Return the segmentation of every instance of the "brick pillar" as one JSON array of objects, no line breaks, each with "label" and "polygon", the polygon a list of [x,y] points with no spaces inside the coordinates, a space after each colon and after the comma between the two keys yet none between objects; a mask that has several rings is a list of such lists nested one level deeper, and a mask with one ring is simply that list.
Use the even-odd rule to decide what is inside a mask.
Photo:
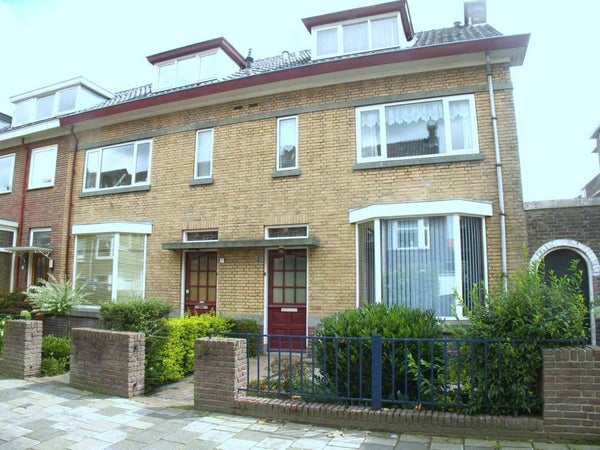
[{"label": "brick pillar", "polygon": [[550,438],[560,440],[597,441],[600,437],[600,383],[600,346],[582,348],[578,347],[571,348],[543,349],[543,356],[544,366],[543,370],[544,428]]},{"label": "brick pillar", "polygon": [[235,411],[235,400],[246,393],[238,390],[247,388],[247,372],[246,339],[220,338],[203,338],[196,340],[195,345],[194,399],[194,405],[196,409],[207,411],[231,413]]},{"label": "brick pillar", "polygon": [[122,332],[83,328],[72,328],[71,333],[71,350],[70,383],[73,387],[95,391],[111,395],[115,395],[127,398],[144,393],[145,379],[145,337],[144,333]]},{"label": "brick pillar", "polygon": [[41,321],[25,320],[10,320],[5,324],[4,339],[3,360],[0,366],[1,370],[5,375],[19,378],[36,377],[41,375],[41,355],[43,324]]}]

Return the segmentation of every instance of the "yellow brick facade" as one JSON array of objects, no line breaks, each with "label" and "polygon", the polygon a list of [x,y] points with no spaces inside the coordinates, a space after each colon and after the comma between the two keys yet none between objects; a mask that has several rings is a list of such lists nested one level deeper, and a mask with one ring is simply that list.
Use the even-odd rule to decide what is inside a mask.
[{"label": "yellow brick facade", "polygon": [[[102,127],[78,133],[79,147],[74,175],[75,187],[72,224],[88,224],[123,221],[132,222],[152,222],[152,234],[148,236],[146,296],[165,299],[179,312],[182,300],[182,251],[163,250],[162,243],[180,242],[185,229],[218,229],[221,241],[264,239],[265,226],[297,224],[308,224],[310,236],[320,239],[319,246],[308,250],[308,308],[309,324],[337,311],[356,307],[356,227],[349,223],[349,209],[377,203],[461,199],[493,202],[493,216],[485,220],[489,280],[497,280],[501,273],[500,224],[492,125],[485,67],[481,66],[360,81],[252,98]],[[480,160],[412,165],[384,168],[356,169],[356,104],[380,104],[384,98],[422,98],[449,95],[458,92],[475,94]],[[80,197],[84,174],[85,150],[109,143],[133,141],[140,136],[152,138],[151,187],[149,191]],[[504,180],[509,272],[522,263],[522,247],[526,242],[515,118],[508,66],[496,65],[494,69],[495,95]],[[262,318],[265,310],[265,249],[219,249],[217,309],[220,313]],[[298,116],[298,163],[301,173],[297,176],[274,177],[276,148],[277,117]],[[213,184],[189,186],[193,176],[196,129],[214,128]]]}]

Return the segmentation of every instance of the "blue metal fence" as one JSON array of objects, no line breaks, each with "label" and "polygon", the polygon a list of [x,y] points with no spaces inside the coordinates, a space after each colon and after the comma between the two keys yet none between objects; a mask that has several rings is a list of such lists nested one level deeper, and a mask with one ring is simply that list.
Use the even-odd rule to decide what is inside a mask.
[{"label": "blue metal fence", "polygon": [[[281,398],[297,398],[305,400],[369,406],[376,409],[381,407],[426,408],[454,411],[466,411],[476,405],[483,407],[493,402],[496,407],[504,402],[501,384],[510,386],[510,380],[502,380],[502,375],[514,362],[512,358],[541,358],[540,346],[586,345],[585,340],[539,341],[535,343],[515,340],[441,339],[412,339],[386,338],[376,335],[369,338],[236,334],[231,333],[227,336],[246,338],[253,351],[258,357],[248,358],[248,383],[247,392],[251,395]],[[534,388],[530,395],[538,395]]]}]

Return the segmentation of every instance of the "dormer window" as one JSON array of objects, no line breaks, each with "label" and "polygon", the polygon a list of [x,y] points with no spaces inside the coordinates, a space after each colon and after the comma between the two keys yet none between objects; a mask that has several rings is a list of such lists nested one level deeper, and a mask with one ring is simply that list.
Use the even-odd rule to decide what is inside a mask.
[{"label": "dormer window", "polygon": [[16,105],[12,125],[15,126],[46,119],[90,107],[112,97],[112,94],[82,78],[78,78],[12,97],[11,101]]},{"label": "dormer window", "polygon": [[366,51],[399,46],[399,17],[397,16],[366,20],[354,23],[340,24],[333,27],[326,27],[314,30],[316,34],[316,55],[318,58]]},{"label": "dormer window", "polygon": [[239,70],[245,66],[245,60],[225,38],[218,38],[148,56],[147,60],[157,68],[157,75],[156,90],[162,90],[216,79],[222,76],[230,74]]},{"label": "dormer window", "polygon": [[[406,0],[400,0],[392,2],[333,13],[303,19],[304,24],[313,36],[313,54],[315,59],[338,56],[402,46],[412,39],[414,33]],[[400,33],[401,27],[404,32]]]},{"label": "dormer window", "polygon": [[215,50],[214,52],[203,54],[198,54],[165,62],[157,65],[158,69],[158,80],[157,84],[159,90],[177,86],[182,86],[216,78],[216,61],[217,55]]}]

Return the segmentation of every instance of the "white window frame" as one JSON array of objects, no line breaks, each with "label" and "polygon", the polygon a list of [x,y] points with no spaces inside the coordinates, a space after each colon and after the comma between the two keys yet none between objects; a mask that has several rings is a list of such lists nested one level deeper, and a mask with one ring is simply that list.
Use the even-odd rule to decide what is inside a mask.
[{"label": "white window frame", "polygon": [[[216,242],[219,240],[218,235],[218,229],[208,229],[204,230],[185,230],[183,233],[183,242]],[[189,239],[189,234],[192,233],[201,233],[203,232],[216,232],[217,234],[217,239]]]},{"label": "white window frame", "polygon": [[[17,237],[18,226],[18,222],[0,219],[0,230],[5,231],[12,232],[12,241],[11,246],[15,246]],[[15,287],[14,285],[15,281],[14,277],[15,273],[16,253],[5,251],[4,247],[0,247],[0,253],[10,253],[11,257],[10,272],[9,289],[11,293]]]},{"label": "white window frame", "polygon": [[[313,51],[314,59],[328,58],[348,54],[361,53],[376,50],[382,50],[388,48],[393,48],[401,45],[403,38],[402,27],[400,13],[392,13],[360,18],[341,22],[314,27],[311,32],[313,39]],[[381,47],[373,48],[371,22],[387,18],[395,18],[397,27],[398,39],[398,44]],[[344,45],[343,28],[342,27],[367,22],[367,36],[368,40],[366,49],[353,52],[344,52]],[[318,54],[318,32],[325,31],[337,28],[337,53]]]},{"label": "white window frame", "polygon": [[[37,96],[17,102],[16,107],[26,107],[27,117],[20,121],[17,120],[17,113],[13,119],[13,125],[15,126],[37,121],[45,120],[58,115],[72,112],[77,110],[81,93],[81,86],[77,85],[78,86],[70,86],[51,92],[46,92]],[[59,109],[60,102],[60,98],[64,92],[75,88],[75,104],[73,108],[62,110]],[[39,109],[38,104],[40,99],[51,95],[53,98],[52,112],[48,115],[43,117],[38,117],[39,113]],[[29,102],[29,106],[25,105]]]},{"label": "white window frame", "polygon": [[[156,86],[156,90],[161,90],[170,89],[175,87],[187,85],[209,80],[216,78],[216,73],[212,73],[206,74],[203,70],[203,59],[209,57],[217,55],[218,51],[216,49],[189,55],[182,56],[182,57],[160,62],[155,65],[157,67]],[[178,77],[178,71],[179,61],[195,59],[196,71],[195,79],[191,81],[183,83],[177,81]],[[162,68],[173,64],[173,70],[174,70],[172,83],[161,85],[160,74],[161,67]]]},{"label": "white window frame", "polygon": [[[95,259],[114,259],[114,253],[115,235],[98,235],[96,238],[96,246]],[[108,255],[100,253],[100,246],[102,242],[108,242]]]},{"label": "white window frame", "polygon": [[[153,142],[150,138],[149,140],[144,140],[120,143],[115,145],[91,149],[86,151],[83,175],[82,188],[82,192],[91,192],[107,190],[114,190],[125,189],[136,186],[150,186],[152,159],[152,152]],[[132,159],[134,165],[137,161],[137,156],[139,145],[149,143],[148,166],[146,181],[135,182],[136,167],[134,167],[131,176],[131,183],[127,185],[118,186],[100,187],[102,164],[102,152],[118,147],[129,145],[133,145],[134,147]],[[95,153],[97,153],[97,167],[94,186],[90,187],[86,187],[87,168],[90,155]]]},{"label": "white window frame", "polygon": [[[309,237],[309,226],[301,224],[294,224],[292,225],[285,225],[271,226],[265,227],[265,239],[268,240],[293,239],[293,238],[300,239],[304,239]],[[284,229],[287,228],[305,228],[306,232],[305,236],[298,236],[270,237],[270,230],[275,229]]]},{"label": "white window frame", "polygon": [[[430,248],[429,229],[429,217],[415,218],[398,218],[394,221],[393,248],[399,250],[425,250]],[[416,246],[403,247],[400,242],[399,233],[403,230],[407,231],[410,230],[416,230],[417,234],[417,239],[418,241]],[[403,224],[410,220],[416,221],[416,227],[411,227],[403,228]]]},{"label": "white window frame", "polygon": [[[28,176],[28,190],[53,187],[55,183],[58,148],[57,144],[51,146],[43,147],[32,150],[31,155],[29,171]],[[52,166],[51,165],[52,179],[43,180],[42,183],[36,183],[36,177],[33,176],[36,168],[36,157],[41,154],[45,153],[50,152],[54,154]]]},{"label": "white window frame", "polygon": [[[214,150],[214,129],[203,129],[196,132],[195,154],[194,161],[194,180],[202,180],[211,179],[212,175]],[[209,163],[209,175],[198,176],[198,164],[205,161],[199,161],[199,156],[200,152],[199,145],[199,136],[205,133],[210,133],[210,157],[208,161]]]},{"label": "white window frame", "polygon": [[41,228],[32,228],[30,231],[30,235],[29,240],[30,246],[34,246],[34,234],[44,232],[50,232],[53,230],[49,227],[45,227]]},{"label": "white window frame", "polygon": [[[419,158],[437,158],[449,155],[470,154],[474,154],[479,153],[479,148],[477,122],[475,103],[475,97],[473,94],[431,98],[410,101],[373,105],[356,108],[355,114],[356,142],[356,147],[357,163],[380,161],[390,161],[405,160]],[[386,119],[385,110],[388,107],[422,103],[441,101],[443,106],[444,122],[444,136],[446,152],[433,154],[412,156],[392,157],[388,158],[387,153]],[[449,103],[455,101],[461,100],[468,100],[470,111],[470,124],[472,135],[472,148],[452,150],[452,138],[450,122]],[[381,152],[381,156],[362,156],[361,113],[367,111],[377,111],[379,115],[380,138]]]},{"label": "white window frame", "polygon": [[[276,163],[276,171],[295,170],[299,167],[298,161],[299,157],[298,152],[298,146],[299,124],[298,116],[290,116],[286,117],[282,117],[277,119],[277,140]],[[290,167],[280,167],[280,153],[281,149],[280,138],[280,134],[281,126],[282,122],[288,121],[293,120],[295,124],[294,157],[294,166]]]},{"label": "white window frame", "polygon": [[13,185],[14,171],[16,155],[15,153],[11,153],[13,154],[9,154],[1,156],[0,155],[0,159],[4,159],[4,158],[12,160],[10,164],[8,178],[8,189],[5,190],[4,191],[0,185],[0,194],[4,194],[11,193]]}]

